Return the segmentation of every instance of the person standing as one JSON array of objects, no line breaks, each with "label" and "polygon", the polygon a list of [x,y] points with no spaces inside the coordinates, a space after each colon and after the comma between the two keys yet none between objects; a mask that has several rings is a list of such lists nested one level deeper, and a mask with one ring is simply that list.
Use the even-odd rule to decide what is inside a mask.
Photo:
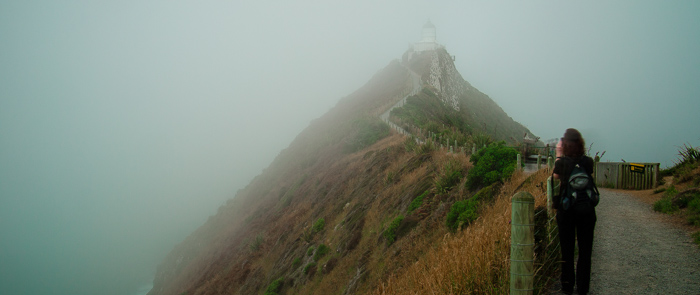
[{"label": "person standing", "polygon": [[[597,219],[594,207],[588,206],[582,209],[574,207],[564,211],[561,204],[561,197],[566,192],[567,182],[576,164],[583,168],[590,176],[593,172],[594,160],[585,155],[585,143],[578,129],[568,128],[556,147],[557,158],[553,172],[553,178],[562,180],[558,196],[554,196],[553,205],[557,210],[556,217],[558,226],[562,261],[561,279],[562,291],[566,294],[572,294],[575,285],[579,294],[587,294],[589,290],[591,266],[591,258],[595,224]],[[575,270],[574,263],[574,254],[575,244],[578,239],[578,259]]]}]

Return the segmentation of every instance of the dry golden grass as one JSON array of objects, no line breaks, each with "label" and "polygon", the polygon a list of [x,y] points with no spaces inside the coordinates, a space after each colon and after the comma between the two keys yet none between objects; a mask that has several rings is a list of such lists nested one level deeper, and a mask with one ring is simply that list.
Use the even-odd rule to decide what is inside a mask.
[{"label": "dry golden grass", "polygon": [[511,198],[516,191],[528,191],[536,197],[536,207],[545,204],[543,184],[549,174],[543,170],[533,175],[526,181],[526,176],[519,172],[503,186],[495,202],[484,209],[477,220],[464,230],[453,235],[446,234],[439,245],[431,250],[422,258],[404,270],[391,276],[375,290],[372,294],[506,294],[509,290],[509,269]]},{"label": "dry golden grass", "polygon": [[[471,166],[468,157],[440,150],[421,155],[403,150],[404,135],[392,134],[369,148],[353,154],[341,154],[338,149],[327,149],[319,154],[314,164],[260,177],[242,192],[234,204],[223,210],[234,214],[220,214],[220,221],[208,223],[206,230],[225,234],[212,237],[210,244],[199,251],[200,258],[178,276],[187,282],[169,290],[174,294],[249,294],[265,289],[270,282],[281,277],[286,279],[282,294],[341,294],[348,289],[357,294],[502,294],[507,288],[510,207],[509,200],[516,190],[538,191],[536,176],[524,185],[526,175],[519,174],[502,186],[500,196],[480,212],[481,217],[465,229],[455,234],[449,234],[444,224],[444,217],[452,202],[470,197],[474,193],[464,189],[464,180],[448,193],[429,195],[424,206],[409,216],[420,221],[412,230],[388,246],[382,234],[391,220],[399,214],[408,216],[407,208],[413,198],[434,187],[435,178],[448,163],[458,163],[468,170]],[[293,259],[304,257],[307,249],[321,243],[328,245],[332,251],[316,266],[322,269],[324,263],[335,257],[336,265],[331,271],[319,271],[313,276],[300,273],[303,266],[291,267]],[[326,219],[326,229],[311,237],[304,237],[312,223],[320,218]],[[252,252],[248,245],[259,233],[264,237],[259,251]],[[355,233],[361,233],[361,238],[353,250],[343,246]],[[361,226],[349,221],[353,212],[360,212]],[[286,206],[282,200],[289,197],[291,201]],[[239,211],[241,204],[249,210]]]}]

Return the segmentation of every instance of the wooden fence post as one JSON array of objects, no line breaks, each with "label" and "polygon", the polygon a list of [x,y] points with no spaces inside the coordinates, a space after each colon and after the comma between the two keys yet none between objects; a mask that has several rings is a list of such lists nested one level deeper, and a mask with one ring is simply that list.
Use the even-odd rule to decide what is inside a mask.
[{"label": "wooden fence post", "polygon": [[510,295],[533,294],[534,284],[533,282],[534,272],[534,198],[529,192],[517,192],[512,199],[511,230],[511,245],[510,288]]},{"label": "wooden fence post", "polygon": [[654,165],[653,178],[653,182],[651,188],[655,188],[658,180],[658,174],[660,173],[659,169],[660,163],[655,163]]},{"label": "wooden fence post", "polygon": [[519,152],[517,155],[517,159],[516,170],[521,170],[522,168],[522,164],[521,155]]},{"label": "wooden fence post", "polygon": [[537,169],[540,170],[541,168],[542,157],[539,153],[537,156]]},{"label": "wooden fence post", "polygon": [[[554,190],[553,177],[549,176],[547,180],[547,212],[549,217],[551,217],[554,215],[553,200]],[[551,159],[551,158],[552,157],[548,158]]]}]

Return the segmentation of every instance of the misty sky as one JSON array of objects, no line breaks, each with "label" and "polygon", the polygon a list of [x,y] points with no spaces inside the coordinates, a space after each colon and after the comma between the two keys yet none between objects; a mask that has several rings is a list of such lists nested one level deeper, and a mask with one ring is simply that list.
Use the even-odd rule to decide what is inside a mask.
[{"label": "misty sky", "polygon": [[429,18],[437,28],[437,39],[456,59],[457,68],[466,80],[496,101],[512,117],[543,139],[560,138],[567,127],[578,128],[595,151],[608,151],[602,160],[672,163],[681,144],[700,145],[700,16],[700,1],[587,1],[581,4],[558,1],[513,1],[497,4],[486,1],[408,1],[329,3],[325,1],[197,1],[3,1],[0,5],[0,294],[135,294],[139,286],[151,280],[156,265],[170,249],[264,169],[307,125],[363,84],[420,38],[421,27]]}]

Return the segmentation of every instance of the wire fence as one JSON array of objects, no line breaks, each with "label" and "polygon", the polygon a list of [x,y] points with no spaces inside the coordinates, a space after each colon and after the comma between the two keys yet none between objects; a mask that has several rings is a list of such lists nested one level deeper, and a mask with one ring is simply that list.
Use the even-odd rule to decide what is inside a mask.
[{"label": "wire fence", "polygon": [[[535,238],[534,254],[534,263],[535,267],[534,274],[534,288],[535,294],[547,294],[546,289],[553,281],[558,270],[560,259],[560,248],[557,223],[556,218],[552,210],[543,206],[535,208],[534,215],[535,221],[534,240]],[[542,196],[538,196],[551,200],[551,193],[555,188],[552,184],[551,176],[548,180],[548,187],[553,188]],[[549,200],[548,204],[552,204]]]},{"label": "wire fence", "polygon": [[[512,206],[511,259],[511,294],[548,294],[548,288],[554,281],[559,268],[560,256],[560,247],[556,219],[551,208],[553,192],[557,189],[551,176],[547,181],[547,191],[541,195],[533,196],[526,192],[519,192],[513,197]],[[547,198],[546,206],[534,207],[536,198]]]}]

